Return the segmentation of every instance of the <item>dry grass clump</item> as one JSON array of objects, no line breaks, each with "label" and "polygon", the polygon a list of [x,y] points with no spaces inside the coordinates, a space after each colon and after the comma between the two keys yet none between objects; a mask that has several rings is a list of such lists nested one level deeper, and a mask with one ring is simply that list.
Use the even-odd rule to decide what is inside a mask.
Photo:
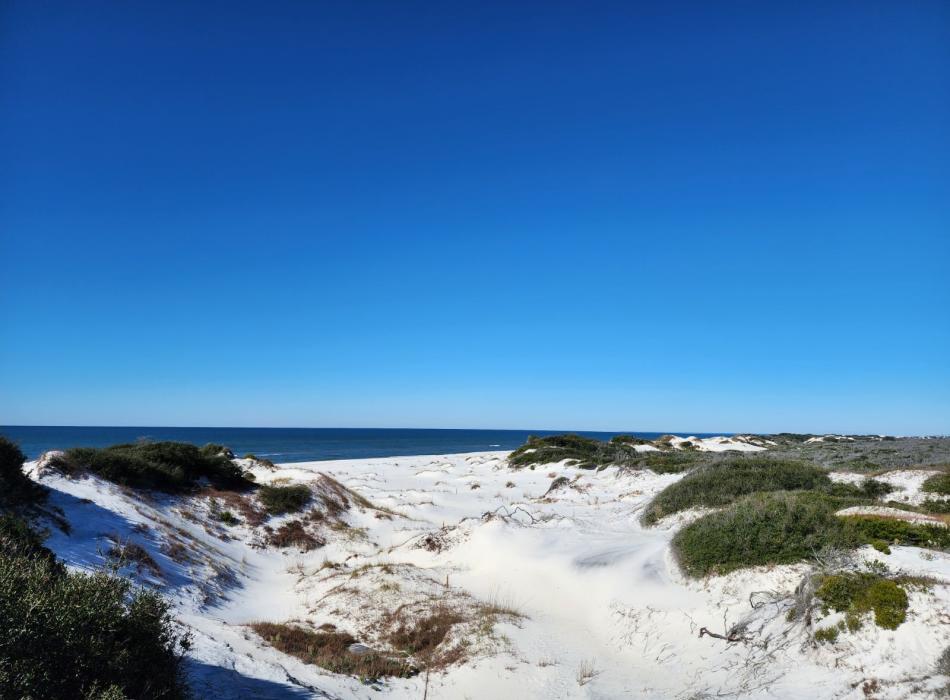
[{"label": "dry grass clump", "polygon": [[407,677],[418,674],[418,670],[404,658],[399,658],[373,651],[358,653],[350,650],[350,646],[358,641],[350,634],[336,630],[330,625],[325,625],[317,632],[295,625],[260,622],[249,626],[267,642],[282,652],[293,656],[304,662],[316,665],[335,673],[358,676],[362,678],[375,679],[383,677]]},{"label": "dry grass clump", "polygon": [[602,672],[596,668],[595,659],[584,659],[579,666],[576,678],[578,685],[583,686],[590,682],[594,678]]},{"label": "dry grass clump", "polygon": [[210,487],[201,491],[198,495],[219,501],[229,508],[239,513],[247,524],[254,527],[262,525],[267,520],[267,514],[253,504],[250,498],[237,492],[221,490]]},{"label": "dry grass clump", "polygon": [[297,547],[304,551],[310,551],[325,545],[324,539],[307,531],[302,520],[291,520],[269,534],[267,540],[269,544],[279,547]]},{"label": "dry grass clump", "polygon": [[411,655],[427,659],[434,657],[438,648],[443,642],[453,626],[463,621],[463,617],[456,611],[446,606],[439,605],[424,616],[409,620],[401,614],[404,608],[398,608],[392,615],[393,630],[385,638],[394,648]]},{"label": "dry grass clump", "polygon": [[129,540],[123,541],[117,536],[112,538],[114,543],[107,552],[107,556],[121,566],[128,564],[133,565],[140,574],[144,568],[157,576],[162,576],[162,569],[142,545]]},{"label": "dry grass clump", "polygon": [[191,553],[187,546],[181,541],[177,539],[171,539],[162,546],[162,552],[172,560],[179,563],[189,563],[194,561]]}]

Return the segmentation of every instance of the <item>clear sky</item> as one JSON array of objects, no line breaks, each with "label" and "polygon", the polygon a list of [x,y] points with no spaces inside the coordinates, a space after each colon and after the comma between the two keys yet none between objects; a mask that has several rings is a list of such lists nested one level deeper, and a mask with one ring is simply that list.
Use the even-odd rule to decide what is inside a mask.
[{"label": "clear sky", "polygon": [[456,427],[709,431],[950,432],[950,3],[935,1],[613,3],[499,2],[2,2],[0,22],[0,424]]}]

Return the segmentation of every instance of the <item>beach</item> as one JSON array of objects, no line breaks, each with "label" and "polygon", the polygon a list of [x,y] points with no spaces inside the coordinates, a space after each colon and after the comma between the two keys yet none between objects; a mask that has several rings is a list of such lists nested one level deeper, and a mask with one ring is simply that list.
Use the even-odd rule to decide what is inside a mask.
[{"label": "beach", "polygon": [[[322,502],[346,502],[316,548],[275,548],[247,521],[225,527],[215,515],[228,506],[225,496],[143,498],[92,475],[73,480],[34,462],[27,465],[32,477],[51,489],[50,500],[72,524],[71,534],[53,530],[46,544],[72,568],[92,570],[105,564],[108,542],[134,540],[147,550],[156,567],[124,572],[162,590],[193,637],[188,666],[191,683],[199,697],[470,698],[527,698],[866,697],[861,684],[873,677],[883,688],[875,697],[908,697],[933,691],[923,679],[950,640],[950,599],[944,585],[910,593],[908,620],[894,631],[867,627],[835,646],[816,645],[785,618],[790,598],[808,568],[805,563],[744,569],[719,577],[686,579],[670,551],[674,532],[703,513],[697,509],[681,512],[646,528],[638,520],[647,502],[682,475],[618,469],[585,470],[562,464],[512,470],[503,451],[462,454],[309,462],[270,466],[243,460],[259,484],[306,484]],[[334,625],[373,649],[385,617],[406,606],[439,608],[446,601],[467,618],[452,628],[445,645],[460,650],[458,659],[426,674],[365,683],[354,677],[332,673],[275,650],[247,625],[262,622]],[[897,545],[886,555],[864,546],[857,555],[917,575],[950,581],[950,555]],[[723,438],[698,441],[702,449],[761,450]],[[744,640],[731,641],[700,633],[703,628],[717,636],[741,628]],[[283,514],[267,523],[273,531],[295,517]],[[170,556],[172,542],[187,550],[187,557]]]}]

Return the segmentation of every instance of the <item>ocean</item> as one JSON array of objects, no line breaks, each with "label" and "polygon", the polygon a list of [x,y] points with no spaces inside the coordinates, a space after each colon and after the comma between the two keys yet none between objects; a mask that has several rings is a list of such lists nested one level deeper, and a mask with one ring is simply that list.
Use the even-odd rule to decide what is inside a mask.
[{"label": "ocean", "polygon": [[[179,441],[202,445],[210,442],[227,445],[239,456],[250,453],[278,462],[293,462],[416,455],[443,454],[513,449],[524,443],[529,435],[547,435],[572,432],[599,439],[610,439],[616,432],[512,430],[334,428],[223,428],[179,427],[0,426],[0,434],[18,443],[29,458],[34,459],[47,450],[75,447],[101,447],[140,440]],[[647,439],[654,439],[666,433],[623,431]],[[673,434],[706,437],[730,433],[698,433],[669,431]]]}]

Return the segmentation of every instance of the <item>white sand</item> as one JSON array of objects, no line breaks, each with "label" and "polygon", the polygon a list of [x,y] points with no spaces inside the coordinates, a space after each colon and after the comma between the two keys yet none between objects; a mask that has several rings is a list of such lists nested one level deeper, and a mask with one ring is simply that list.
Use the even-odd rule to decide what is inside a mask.
[{"label": "white sand", "polygon": [[[930,677],[937,656],[950,642],[950,593],[945,585],[912,595],[908,621],[892,632],[868,624],[856,635],[843,635],[835,645],[812,646],[799,627],[785,622],[785,602],[752,607],[750,600],[791,593],[808,567],[801,565],[749,570],[707,580],[684,580],[671,556],[669,542],[680,526],[702,513],[686,513],[644,530],[637,519],[646,502],[680,476],[608,469],[595,473],[558,465],[513,471],[505,463],[506,452],[304,463],[254,470],[260,483],[286,479],[326,489],[323,472],[396,516],[389,520],[370,509],[353,508],[345,517],[356,530],[329,536],[327,546],[307,553],[252,546],[259,540],[245,525],[225,529],[209,520],[206,500],[159,498],[147,503],[95,478],[73,481],[51,473],[33,475],[53,490],[52,503],[61,507],[75,528],[70,536],[55,530],[47,543],[74,568],[100,567],[111,532],[144,544],[162,568],[162,577],[150,580],[173,600],[178,616],[195,634],[190,674],[201,698],[422,698],[423,678],[389,680],[376,689],[303,663],[267,647],[243,625],[256,620],[331,622],[371,644],[361,633],[380,610],[418,592],[447,590],[443,595],[505,601],[528,616],[520,622],[501,622],[492,634],[472,639],[473,660],[431,678],[427,698],[692,698],[722,696],[757,698],[864,698],[861,684],[874,677],[881,685],[880,698],[928,697],[946,679]],[[950,581],[950,557],[913,548],[894,547],[888,557],[869,549],[861,554],[887,562],[891,567]],[[697,634],[702,626],[720,634],[739,620],[746,620],[751,641],[732,644]],[[163,542],[179,537],[193,553],[193,563],[177,563],[160,552]],[[361,574],[360,565],[386,563],[394,574]],[[569,477],[571,483],[546,495],[553,475]],[[435,552],[418,546],[426,536],[434,536],[444,548]],[[587,665],[597,672],[581,685],[578,671]],[[725,439],[701,441],[706,450],[726,444]],[[338,563],[341,570],[320,569],[324,561]],[[511,517],[483,518],[488,511]]]}]

